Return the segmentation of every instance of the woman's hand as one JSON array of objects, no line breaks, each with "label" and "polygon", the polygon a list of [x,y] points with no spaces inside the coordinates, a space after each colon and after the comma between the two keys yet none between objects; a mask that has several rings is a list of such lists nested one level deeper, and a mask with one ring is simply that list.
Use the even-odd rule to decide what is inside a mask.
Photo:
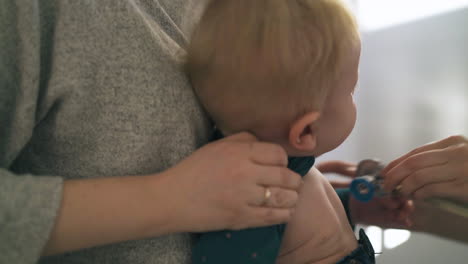
[{"label": "woman's hand", "polygon": [[399,158],[392,162],[383,170],[382,174],[385,179],[385,189],[389,191],[394,189],[399,185],[402,187],[398,189],[403,195],[412,197],[415,199],[423,199],[431,197],[445,197],[468,203],[468,140],[462,136],[452,136],[442,140],[428,144],[418,148]]},{"label": "woman's hand", "polygon": [[[214,142],[203,147],[174,167],[165,172],[173,195],[167,198],[168,202],[172,204],[174,214],[172,218],[176,221],[183,231],[195,232],[225,229],[239,229],[283,223],[289,220],[298,198],[298,191],[302,181],[300,176],[287,168],[287,154],[280,146],[272,144],[259,142],[253,135],[246,133],[240,133]],[[269,192],[271,196],[266,200]]]},{"label": "woman's hand", "polygon": [[[125,176],[70,180],[65,181],[62,201],[58,215],[49,240],[42,254],[48,255],[124,241],[155,237],[172,233],[205,231],[228,228],[235,229],[274,224],[288,221],[298,197],[297,191],[301,184],[301,177],[286,168],[287,160],[286,154],[282,148],[272,144],[260,143],[251,134],[243,133],[206,145],[174,167],[161,173],[142,176]],[[265,205],[265,187],[269,188],[271,195]]]}]

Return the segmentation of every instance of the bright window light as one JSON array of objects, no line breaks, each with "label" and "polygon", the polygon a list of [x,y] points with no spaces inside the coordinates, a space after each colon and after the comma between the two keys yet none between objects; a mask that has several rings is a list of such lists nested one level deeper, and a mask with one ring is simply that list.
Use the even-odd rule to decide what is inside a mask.
[{"label": "bright window light", "polygon": [[380,227],[372,226],[368,226],[365,231],[373,247],[375,252],[378,253],[382,252],[382,234],[383,236],[382,230]]},{"label": "bright window light", "polygon": [[[383,230],[382,228],[375,226],[368,226],[365,230],[366,233],[373,246],[375,252],[378,253],[384,252],[386,250],[392,249],[397,247],[403,244],[408,241],[411,235],[410,231],[397,229],[387,229]],[[380,255],[375,255],[378,256]]]},{"label": "bright window light", "polygon": [[356,0],[354,2],[361,28],[365,31],[373,31],[384,28],[389,27],[438,14],[466,7],[468,7],[468,0]]},{"label": "bright window light", "polygon": [[399,246],[409,240],[410,236],[410,232],[406,230],[392,229],[388,229],[384,231],[384,245],[386,249],[392,249],[398,246]]}]

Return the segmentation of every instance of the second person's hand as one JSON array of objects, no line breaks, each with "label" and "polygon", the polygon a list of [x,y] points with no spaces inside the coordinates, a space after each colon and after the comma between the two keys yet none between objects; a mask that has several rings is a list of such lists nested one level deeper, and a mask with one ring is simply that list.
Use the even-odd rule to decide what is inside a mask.
[{"label": "second person's hand", "polygon": [[[391,197],[377,197],[369,202],[361,202],[350,196],[349,205],[352,223],[359,224],[375,225],[386,228],[409,228],[412,224],[410,216],[414,209],[413,202],[405,198]],[[323,173],[335,173],[345,177],[349,177],[349,181],[343,180],[330,180],[330,182],[334,188],[348,188],[353,178],[356,177],[357,164],[343,161],[332,160],[319,163],[316,167],[318,169]]]},{"label": "second person's hand", "polygon": [[414,150],[390,163],[383,171],[382,173],[385,178],[385,188],[392,191],[396,186],[400,185],[399,191],[404,195],[413,197],[415,199],[423,199],[433,197],[443,197],[455,199],[461,202],[468,203],[468,140],[462,136],[452,136],[445,139],[419,147]]}]

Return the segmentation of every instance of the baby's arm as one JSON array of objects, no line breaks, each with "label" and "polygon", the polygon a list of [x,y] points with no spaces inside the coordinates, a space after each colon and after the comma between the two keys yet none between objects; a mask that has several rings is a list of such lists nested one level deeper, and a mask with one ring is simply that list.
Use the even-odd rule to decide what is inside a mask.
[{"label": "baby's arm", "polygon": [[295,213],[289,222],[285,231],[277,263],[335,263],[356,249],[358,245],[352,229],[349,223],[343,206],[339,198],[331,185],[317,169],[314,168],[303,178],[304,182],[299,197]]}]

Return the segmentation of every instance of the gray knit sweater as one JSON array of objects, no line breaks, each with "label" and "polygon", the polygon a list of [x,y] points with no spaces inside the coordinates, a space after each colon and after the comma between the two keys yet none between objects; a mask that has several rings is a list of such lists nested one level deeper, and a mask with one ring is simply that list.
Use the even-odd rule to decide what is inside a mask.
[{"label": "gray knit sweater", "polygon": [[194,95],[181,69],[181,65],[190,29],[196,20],[201,0],[100,0],[0,0],[0,264],[45,263],[133,263],[189,263],[192,238],[187,234],[178,234],[140,241],[133,241],[79,251],[58,256],[40,259],[40,253],[48,238],[60,205],[63,179],[145,174],[162,171],[178,162],[208,140],[209,123]]}]

